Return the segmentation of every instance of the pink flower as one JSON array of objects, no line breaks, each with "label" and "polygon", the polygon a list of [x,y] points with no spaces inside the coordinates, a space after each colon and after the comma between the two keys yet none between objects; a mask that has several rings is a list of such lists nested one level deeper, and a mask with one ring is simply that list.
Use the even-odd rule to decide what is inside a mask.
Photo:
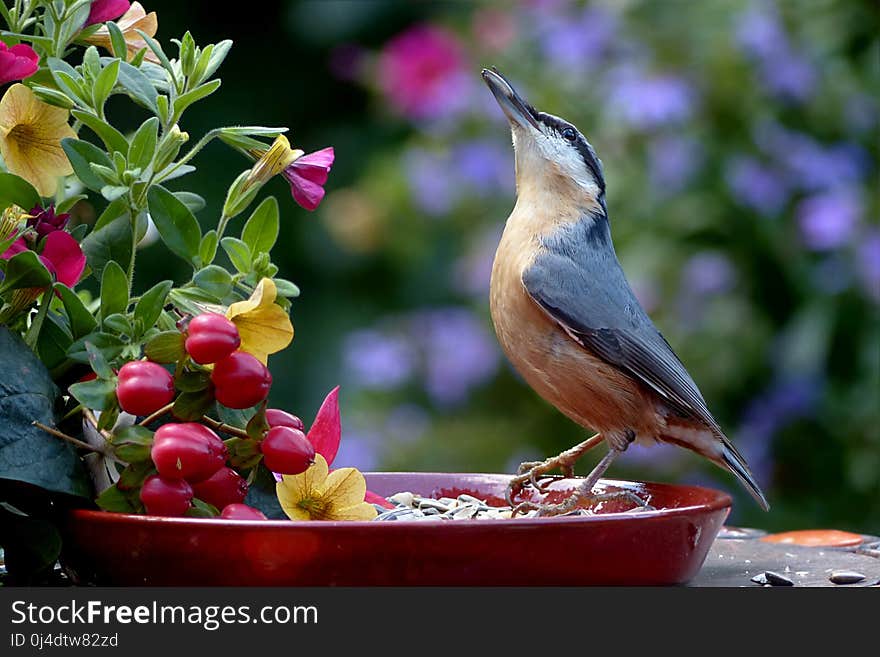
[{"label": "pink flower", "polygon": [[32,75],[39,69],[39,57],[32,47],[26,44],[19,44],[9,47],[4,43],[0,41],[0,84],[23,79]]},{"label": "pink flower", "polygon": [[36,206],[27,213],[31,216],[27,221],[27,225],[35,229],[38,237],[42,238],[50,233],[63,229],[69,221],[70,213],[61,213],[56,215],[54,204],[50,204],[47,208]]},{"label": "pink flower", "polygon": [[[86,257],[82,251],[78,242],[67,232],[61,230],[57,230],[48,234],[39,258],[56,280],[71,288],[78,282],[85,268],[86,262]],[[8,259],[28,249],[28,245],[24,238],[19,238],[0,255],[1,259]]]},{"label": "pink flower", "polygon": [[129,10],[131,4],[129,0],[92,0],[89,16],[84,26],[88,26],[105,22],[117,19]]},{"label": "pink flower", "polygon": [[301,206],[310,211],[314,211],[324,198],[325,192],[323,186],[327,181],[329,173],[335,158],[335,153],[333,147],[329,147],[303,156],[297,159],[283,170],[282,174],[289,183],[294,200]]},{"label": "pink flower", "polygon": [[394,109],[411,119],[434,118],[446,115],[460,106],[466,89],[466,61],[462,46],[453,34],[434,26],[421,25],[410,28],[389,41],[380,55],[378,65],[379,86]]}]

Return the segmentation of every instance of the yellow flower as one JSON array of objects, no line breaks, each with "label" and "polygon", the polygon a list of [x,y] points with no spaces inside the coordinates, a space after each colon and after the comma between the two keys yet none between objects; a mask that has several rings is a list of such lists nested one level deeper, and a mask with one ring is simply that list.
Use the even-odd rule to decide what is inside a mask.
[{"label": "yellow flower", "polygon": [[[151,37],[155,36],[158,26],[157,16],[154,11],[147,14],[141,3],[134,1],[126,12],[116,21],[123,35],[127,48],[127,58],[129,62],[141,49],[146,48],[145,59],[155,63],[159,63],[158,59],[141,36],[136,30],[140,30]],[[112,51],[109,30],[104,24],[96,31],[84,40],[88,43],[106,48]]]},{"label": "yellow flower", "polygon": [[288,140],[283,134],[278,136],[268,150],[262,151],[253,148],[249,153],[257,159],[248,176],[245,185],[245,190],[255,184],[262,185],[283,171],[292,163],[303,155],[305,151],[291,148]]},{"label": "yellow flower", "polygon": [[316,454],[314,463],[304,473],[297,475],[284,475],[281,482],[276,483],[276,491],[280,506],[291,520],[372,520],[377,514],[375,507],[364,501],[366,490],[366,483],[362,474],[354,468],[343,468],[330,472],[326,460],[320,454]]},{"label": "yellow flower", "polygon": [[227,309],[226,316],[237,326],[241,340],[240,350],[248,352],[266,364],[268,355],[280,351],[290,344],[295,333],[289,315],[275,303],[277,291],[274,281],[269,278],[263,278],[257,286],[248,300],[234,303]]},{"label": "yellow flower", "polygon": [[30,182],[42,197],[55,195],[58,177],[69,175],[73,170],[60,142],[65,137],[76,138],[76,133],[68,124],[69,110],[49,105],[39,100],[29,88],[21,84],[15,84],[8,89],[0,102],[0,151],[9,171],[18,175]]}]

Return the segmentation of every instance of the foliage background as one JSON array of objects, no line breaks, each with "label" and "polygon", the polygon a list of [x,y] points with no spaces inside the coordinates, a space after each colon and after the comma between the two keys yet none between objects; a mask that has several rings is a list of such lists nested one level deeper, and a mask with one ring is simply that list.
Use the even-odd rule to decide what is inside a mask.
[{"label": "foliage background", "polygon": [[[643,303],[697,381],[718,420],[747,456],[774,509],[764,516],[725,473],[676,448],[632,449],[610,476],[709,484],[731,492],[737,501],[730,522],[774,529],[828,526],[878,533],[880,526],[880,204],[877,193],[880,10],[869,0],[602,2],[405,2],[401,0],[314,0],[261,2],[258,11],[218,11],[215,3],[152,0],[163,43],[190,28],[199,43],[230,37],[236,42],[222,70],[223,92],[192,109],[188,122],[192,140],[211,125],[230,123],[292,126],[292,143],[309,151],[333,144],[338,154],[325,202],[313,216],[285,203],[276,264],[304,291],[291,312],[297,332],[292,348],[272,357],[273,402],[310,420],[327,390],[341,382],[344,436],[339,463],[367,469],[512,471],[520,461],[554,454],[584,438],[581,431],[535,396],[514,374],[497,348],[488,315],[488,273],[496,241],[513,203],[513,163],[506,122],[478,78],[481,66],[497,65],[535,106],[575,122],[592,142],[605,164],[612,229],[620,259]],[[219,212],[226,186],[244,163],[218,142],[198,157],[202,174],[185,183],[209,201],[200,215],[207,226]],[[174,272],[176,262],[142,257],[138,278],[144,288]],[[416,73],[395,79],[394,65],[409,63]],[[286,194],[280,178],[270,183],[270,193]],[[132,130],[144,118],[131,115]]]}]

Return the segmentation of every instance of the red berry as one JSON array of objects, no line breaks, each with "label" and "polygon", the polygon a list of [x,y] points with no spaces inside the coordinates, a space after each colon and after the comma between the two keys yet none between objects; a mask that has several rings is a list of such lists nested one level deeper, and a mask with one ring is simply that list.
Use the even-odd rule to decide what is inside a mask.
[{"label": "red berry", "polygon": [[157,475],[152,475],[145,480],[140,492],[140,498],[146,508],[147,514],[173,517],[184,516],[191,505],[193,490],[189,483],[181,479],[167,479]]},{"label": "red berry", "polygon": [[224,519],[247,520],[267,520],[266,516],[259,510],[244,504],[229,504],[223,508],[220,517]]},{"label": "red berry", "polygon": [[265,466],[274,472],[292,475],[303,473],[314,462],[315,454],[314,448],[303,432],[283,425],[269,430],[260,444],[260,449],[263,454]]},{"label": "red berry", "polygon": [[210,428],[197,423],[165,423],[155,433],[151,453],[151,457],[160,475],[170,479],[185,479],[192,483],[201,482],[211,477],[225,464],[227,453],[225,444]]},{"label": "red berry", "polygon": [[280,409],[266,409],[266,418],[267,422],[270,427],[283,426],[287,426],[300,431],[304,431],[304,423],[300,418]]},{"label": "red berry", "polygon": [[238,330],[234,323],[221,314],[215,313],[204,313],[195,317],[189,322],[185,344],[186,351],[196,363],[203,364],[215,363],[228,356],[239,347],[241,340]]},{"label": "red berry", "polygon": [[231,409],[243,409],[251,407],[261,402],[267,397],[272,381],[272,377],[265,365],[252,355],[242,351],[236,351],[216,363],[211,376],[211,380],[215,388],[214,393],[218,402]]},{"label": "red berry", "polygon": [[248,492],[248,485],[245,479],[234,470],[228,467],[222,467],[209,478],[201,482],[193,484],[193,489],[195,497],[216,507],[221,510],[228,505],[243,502]]},{"label": "red berry", "polygon": [[122,366],[118,373],[118,381],[116,389],[117,399],[122,410],[137,416],[149,415],[173,401],[175,391],[172,375],[161,365],[148,361],[131,361]]}]

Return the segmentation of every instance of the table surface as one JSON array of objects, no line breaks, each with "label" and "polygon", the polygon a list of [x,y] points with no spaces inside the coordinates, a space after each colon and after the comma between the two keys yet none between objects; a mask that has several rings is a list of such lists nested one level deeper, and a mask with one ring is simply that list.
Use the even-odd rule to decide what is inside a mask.
[{"label": "table surface", "polygon": [[[849,587],[880,586],[880,539],[875,536],[861,536],[861,542],[853,545],[803,545],[775,540],[807,540],[826,535],[830,538],[843,538],[844,533],[833,530],[811,530],[807,532],[792,532],[790,536],[772,535],[753,529],[724,528],[714,543],[700,572],[688,585],[694,587],[753,587],[762,585],[751,580],[754,576],[760,578],[768,570],[783,577],[777,580],[771,573],[770,580],[787,586],[786,579],[796,586],[845,588]],[[853,584],[835,584],[830,578],[832,574],[847,571],[863,575],[865,579]]]}]

